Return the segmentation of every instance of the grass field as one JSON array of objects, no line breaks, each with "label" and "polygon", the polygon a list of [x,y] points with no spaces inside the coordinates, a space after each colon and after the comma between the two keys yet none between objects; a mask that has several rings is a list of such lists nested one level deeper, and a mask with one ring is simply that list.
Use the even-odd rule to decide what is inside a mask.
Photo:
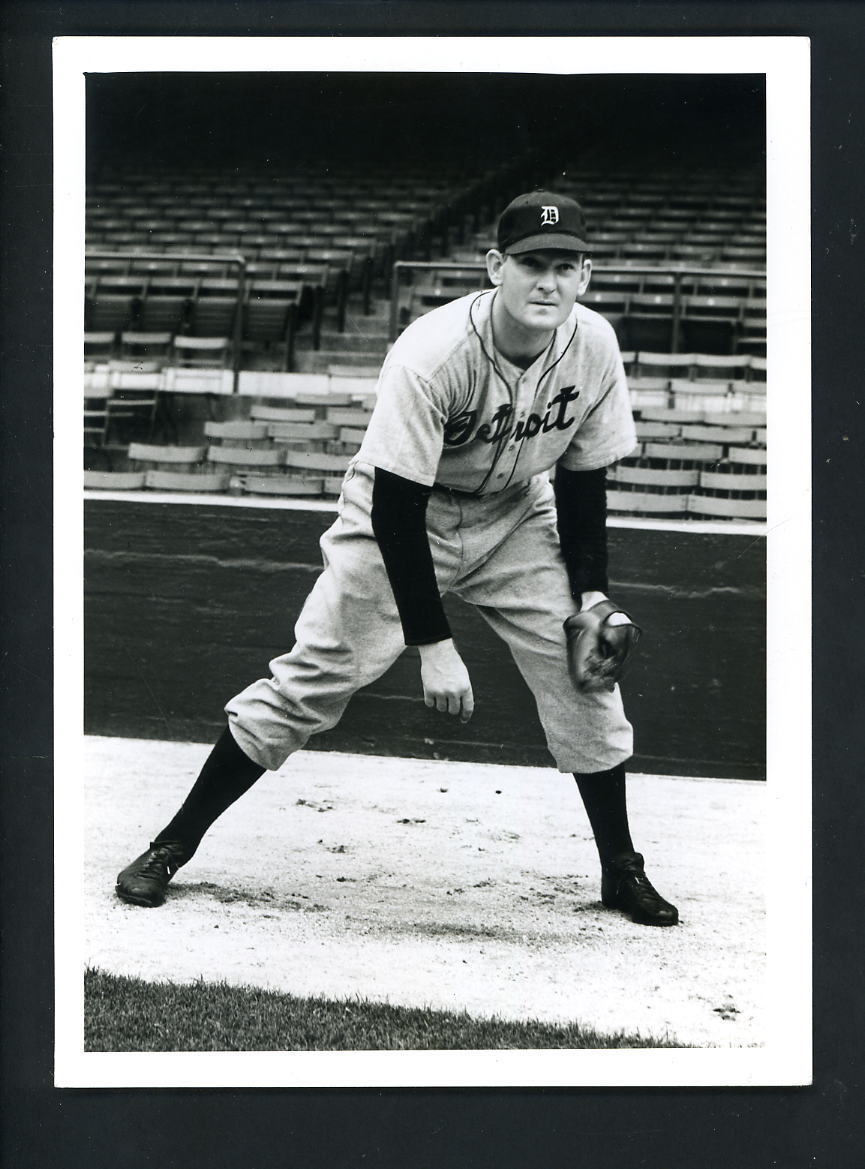
[{"label": "grass field", "polygon": [[467,1014],[398,1007],[361,1000],[336,1001],[323,998],[302,998],[260,989],[200,981],[184,985],[120,977],[89,968],[85,975],[85,1051],[200,1051],[554,1049],[613,1049],[682,1046],[626,1033],[603,1034],[577,1024],[558,1026],[531,1020],[520,1022],[474,1019]]}]

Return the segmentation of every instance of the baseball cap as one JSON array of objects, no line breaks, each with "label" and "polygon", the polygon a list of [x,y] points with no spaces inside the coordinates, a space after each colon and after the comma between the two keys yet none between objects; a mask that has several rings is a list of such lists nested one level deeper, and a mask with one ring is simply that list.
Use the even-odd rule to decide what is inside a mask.
[{"label": "baseball cap", "polygon": [[575,200],[549,191],[539,190],[518,196],[502,212],[498,225],[497,246],[500,251],[519,255],[537,249],[553,249],[584,252],[591,249],[586,240],[586,224],[584,212]]}]

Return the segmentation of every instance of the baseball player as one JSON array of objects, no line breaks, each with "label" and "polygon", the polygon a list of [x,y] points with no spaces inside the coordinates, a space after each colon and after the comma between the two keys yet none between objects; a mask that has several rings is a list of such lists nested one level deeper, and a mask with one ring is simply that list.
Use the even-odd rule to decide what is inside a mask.
[{"label": "baseball player", "polygon": [[506,642],[532,694],[557,769],[574,774],[599,850],[602,903],[644,924],[675,925],[678,911],[654,890],[632,842],[627,817],[625,764],[632,753],[632,728],[624,713],[617,682],[640,631],[607,595],[605,468],[631,452],[637,443],[623,366],[613,329],[602,317],[577,303],[592,275],[584,216],[578,202],[545,190],[516,197],[499,217],[497,246],[486,254],[491,289],[462,297],[412,322],[393,346],[380,372],[376,405],[362,444],[347,470],[335,522],[321,538],[324,567],[299,615],[294,648],[270,662],[270,673],[227,702],[228,723],[183,805],[146,851],[118,875],[116,892],[124,901],[141,906],[160,906],[173,873],[192,858],[210,824],[267,770],[276,770],[314,734],[335,726],[354,692],[382,675],[408,645],[418,647],[425,705],[467,722],[475,701],[468,670],[451,634],[441,597],[450,590],[474,606]]}]

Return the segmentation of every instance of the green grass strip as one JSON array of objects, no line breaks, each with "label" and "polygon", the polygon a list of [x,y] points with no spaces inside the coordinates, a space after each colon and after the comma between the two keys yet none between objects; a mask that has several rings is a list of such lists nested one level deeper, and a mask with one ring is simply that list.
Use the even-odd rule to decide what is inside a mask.
[{"label": "green grass strip", "polygon": [[618,1031],[608,1035],[578,1024],[555,1025],[533,1020],[519,1022],[472,1018],[466,1013],[402,1007],[354,999],[344,1001],[299,997],[267,990],[201,981],[186,985],[146,981],[89,969],[85,975],[85,1051],[125,1051],[452,1050],[479,1049],[614,1049],[682,1046],[671,1040],[661,1040]]}]

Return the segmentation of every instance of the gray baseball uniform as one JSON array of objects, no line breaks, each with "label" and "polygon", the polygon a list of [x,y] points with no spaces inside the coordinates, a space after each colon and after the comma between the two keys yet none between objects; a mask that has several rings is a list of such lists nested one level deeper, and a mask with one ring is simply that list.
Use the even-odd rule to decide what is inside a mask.
[{"label": "gray baseball uniform", "polygon": [[371,521],[373,480],[376,467],[433,488],[425,518],[439,592],[453,592],[475,606],[506,643],[534,696],[551,753],[560,771],[590,773],[612,768],[632,755],[632,729],[624,714],[619,691],[584,694],[575,688],[568,674],[562,621],[575,607],[558,540],[555,503],[548,473],[557,463],[572,472],[599,469],[627,455],[637,444],[625,376],[614,332],[602,317],[578,304],[555,331],[548,348],[523,370],[497,352],[492,335],[491,308],[496,290],[463,297],[413,322],[395,343],[381,371],[376,405],[362,445],[347,471],[335,521],[321,539],[324,567],[297,620],[295,648],[270,662],[271,676],[254,682],[226,705],[231,731],[241,749],[260,766],[275,770],[312,735],[335,725],[353,694],[383,674],[405,648],[401,623]]}]

